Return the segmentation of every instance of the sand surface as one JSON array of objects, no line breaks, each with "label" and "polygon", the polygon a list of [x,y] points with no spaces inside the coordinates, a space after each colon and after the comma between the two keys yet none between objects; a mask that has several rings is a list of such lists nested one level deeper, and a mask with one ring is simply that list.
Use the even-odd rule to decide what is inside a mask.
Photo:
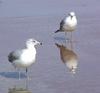
[{"label": "sand surface", "polygon": [[[98,0],[44,0],[0,0],[0,61],[0,93],[10,93],[11,89],[14,88],[23,88],[28,87],[28,89],[25,89],[33,93],[100,93],[100,38],[100,11],[100,1]],[[55,34],[54,31],[56,31],[59,27],[59,23],[63,17],[64,17],[71,11],[75,11],[78,19],[78,26],[75,32],[73,32],[73,42],[70,44],[73,46],[72,51],[77,55],[78,59],[78,67],[76,71],[76,74],[73,75],[68,68],[62,61],[60,56],[60,52],[55,43],[61,44],[65,45],[69,47],[67,43],[65,43],[65,34],[63,33],[59,33]],[[31,37],[32,37],[42,42],[43,44],[42,46],[38,46],[37,48],[37,52],[36,63],[32,65],[29,69],[29,73],[28,73],[31,79],[26,82],[26,77],[23,69],[21,70],[22,72],[22,77],[20,81],[18,79],[18,74],[11,64],[8,62],[7,57],[10,51],[24,47],[26,39],[30,38]]]}]

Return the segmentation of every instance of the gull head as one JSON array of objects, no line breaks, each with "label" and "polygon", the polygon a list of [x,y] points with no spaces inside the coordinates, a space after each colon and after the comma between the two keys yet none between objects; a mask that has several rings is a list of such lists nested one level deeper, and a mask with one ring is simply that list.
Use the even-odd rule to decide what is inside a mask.
[{"label": "gull head", "polygon": [[70,12],[69,15],[72,19],[73,16],[75,16],[75,12]]},{"label": "gull head", "polygon": [[42,45],[42,43],[32,38],[31,38],[26,41],[26,45],[29,49],[29,47],[33,47],[37,45]]},{"label": "gull head", "polygon": [[71,16],[75,16],[75,12],[70,12],[69,15]]}]

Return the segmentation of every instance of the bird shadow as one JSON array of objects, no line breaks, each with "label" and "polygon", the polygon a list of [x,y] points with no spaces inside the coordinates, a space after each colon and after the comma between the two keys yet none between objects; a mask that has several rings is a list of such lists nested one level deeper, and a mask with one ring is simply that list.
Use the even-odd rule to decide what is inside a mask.
[{"label": "bird shadow", "polygon": [[[0,76],[2,76],[8,78],[13,78],[18,79],[19,77],[19,72],[0,72]],[[26,78],[27,77],[24,73],[20,73],[20,78]]]},{"label": "bird shadow", "polygon": [[65,41],[65,38],[63,37],[54,37],[55,40]]},{"label": "bird shadow", "polygon": [[54,37],[54,39],[56,42],[60,42],[65,43],[66,41],[64,37]]}]

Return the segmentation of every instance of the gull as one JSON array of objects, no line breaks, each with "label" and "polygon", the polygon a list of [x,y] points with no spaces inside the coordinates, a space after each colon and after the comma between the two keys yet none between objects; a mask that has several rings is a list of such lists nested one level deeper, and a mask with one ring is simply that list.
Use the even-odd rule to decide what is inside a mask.
[{"label": "gull", "polygon": [[60,32],[65,32],[65,35],[67,35],[67,32],[71,32],[71,36],[72,34],[72,33],[76,28],[77,24],[77,20],[76,16],[74,12],[70,12],[68,16],[63,19],[60,23],[60,28],[56,31],[55,32],[55,33]]},{"label": "gull", "polygon": [[[28,67],[32,65],[34,62],[35,64],[36,56],[36,50],[35,46],[39,44],[39,45],[43,44],[38,41],[32,38],[31,38],[27,40],[26,43],[26,47],[23,49],[16,50],[9,53],[8,58],[9,62],[11,62],[14,67],[17,68],[25,68],[26,70],[26,74],[28,70]],[[19,74],[19,80],[20,78],[20,72]]]},{"label": "gull", "polygon": [[56,45],[59,49],[60,51],[60,55],[62,62],[67,66],[65,67],[69,67],[68,68],[73,75],[74,73],[75,75],[76,71],[78,64],[78,59],[77,55],[73,50],[66,47],[67,46],[61,45],[56,43]]}]

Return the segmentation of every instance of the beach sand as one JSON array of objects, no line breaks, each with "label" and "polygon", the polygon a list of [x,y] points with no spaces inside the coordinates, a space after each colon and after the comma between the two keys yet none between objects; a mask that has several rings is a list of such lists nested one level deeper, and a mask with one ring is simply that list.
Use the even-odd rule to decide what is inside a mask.
[{"label": "beach sand", "polygon": [[[45,0],[41,1],[37,0],[2,0],[0,3],[0,58],[1,62],[0,67],[0,93],[8,93],[9,89],[16,87],[25,87],[26,83],[29,90],[33,93],[86,93],[84,92],[93,93],[100,93],[100,72],[99,74],[100,68],[100,56],[99,58],[100,53],[99,49],[100,45],[99,43],[100,39],[100,30],[99,32],[100,26],[99,27],[100,21],[100,13],[98,12],[100,9],[99,5],[100,1],[96,0],[87,0],[83,1],[79,0],[75,1],[67,0],[60,0],[62,1],[54,0]],[[60,53],[58,48],[56,47],[55,43],[64,44],[62,45],[67,45],[65,42],[65,34],[63,33],[59,33],[55,34],[54,32],[59,28],[59,24],[63,17],[67,15],[70,11],[75,11],[78,21],[78,25],[76,31],[73,32],[73,50],[76,54],[78,57],[78,67],[75,75],[71,74],[69,70],[63,63],[60,57]],[[22,78],[19,82],[18,78],[18,74],[11,64],[8,61],[7,57],[10,51],[17,49],[24,48],[26,39],[32,37],[42,42],[43,44],[42,46],[38,46],[37,48],[37,52],[36,63],[32,65],[29,69],[29,73],[28,73],[31,79],[27,82],[26,81],[25,83],[26,77],[24,73],[25,70],[22,69]]]}]

